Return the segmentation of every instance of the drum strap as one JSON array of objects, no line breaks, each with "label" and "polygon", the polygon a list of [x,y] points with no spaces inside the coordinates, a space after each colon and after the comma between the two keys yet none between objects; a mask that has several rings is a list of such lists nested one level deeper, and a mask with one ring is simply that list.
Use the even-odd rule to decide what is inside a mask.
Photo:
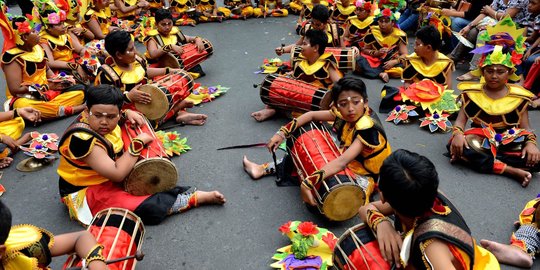
[{"label": "drum strap", "polygon": [[100,67],[104,73],[108,75],[108,76],[112,81],[114,86],[118,87],[118,88],[122,89],[124,85],[121,80],[121,79],[111,66],[105,64]]},{"label": "drum strap", "polygon": [[81,122],[76,122],[69,126],[64,133],[58,145],[62,145],[68,137],[72,134],[76,132],[85,132],[90,134],[100,141],[101,142],[106,146],[108,155],[113,159],[114,159],[114,149],[111,143],[101,135],[98,133],[92,130],[88,124]]}]

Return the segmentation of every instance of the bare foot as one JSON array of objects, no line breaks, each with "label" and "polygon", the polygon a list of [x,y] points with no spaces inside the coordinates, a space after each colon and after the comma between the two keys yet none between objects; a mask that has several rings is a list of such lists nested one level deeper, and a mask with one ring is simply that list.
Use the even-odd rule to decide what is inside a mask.
[{"label": "bare foot", "polygon": [[522,169],[517,168],[509,166],[507,166],[504,172],[504,174],[509,176],[513,178],[519,182],[524,188],[528,186],[532,178],[532,174],[529,172]]},{"label": "bare foot", "polygon": [[254,180],[257,180],[264,176],[264,169],[263,165],[259,165],[259,164],[249,161],[245,155],[243,158],[243,165],[244,169],[249,176]]},{"label": "bare foot", "polygon": [[191,113],[184,111],[179,111],[176,118],[176,122],[179,123],[187,125],[196,125],[200,126],[205,124],[207,117],[206,115],[202,114],[197,114]]},{"label": "bare foot", "polygon": [[384,83],[388,83],[389,81],[389,75],[385,72],[381,73],[380,72],[379,76]]},{"label": "bare foot", "polygon": [[10,166],[13,161],[14,160],[10,157],[5,157],[1,159],[0,160],[0,168],[5,168],[9,166]]},{"label": "bare foot", "polygon": [[264,109],[254,112],[250,115],[254,118],[259,122],[262,122],[272,117],[272,116],[276,114],[276,110],[272,108],[264,108]]},{"label": "bare foot", "polygon": [[225,203],[227,201],[226,200],[225,196],[218,191],[209,191],[211,192],[203,191],[196,191],[197,201],[199,205],[210,204],[217,204],[221,205]]},{"label": "bare foot", "polygon": [[532,267],[533,261],[531,257],[518,247],[513,246],[499,243],[492,241],[482,239],[480,242],[483,247],[493,253],[499,262],[505,264],[512,265],[524,268],[528,268]]}]

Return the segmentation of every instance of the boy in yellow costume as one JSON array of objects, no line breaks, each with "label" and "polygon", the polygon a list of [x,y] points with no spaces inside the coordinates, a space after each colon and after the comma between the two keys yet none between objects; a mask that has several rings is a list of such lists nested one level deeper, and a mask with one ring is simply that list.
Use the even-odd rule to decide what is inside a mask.
[{"label": "boy in yellow costume", "polygon": [[[38,110],[42,113],[42,117],[49,120],[64,116],[68,116],[79,112],[84,109],[84,86],[80,85],[74,85],[67,87],[61,87],[53,84],[49,85],[48,78],[54,76],[52,72],[48,67],[45,52],[39,44],[39,37],[32,27],[34,23],[23,17],[19,17],[8,14],[5,14],[5,5],[3,11],[0,15],[0,22],[4,39],[4,51],[2,57],[2,68],[6,75],[6,80],[7,84],[6,95],[9,100],[9,108],[15,108],[32,107]],[[62,90],[57,90],[52,88],[65,88]]]},{"label": "boy in yellow costume", "polygon": [[[302,1],[300,7],[300,12],[299,17],[297,21],[296,33],[300,35],[300,31],[305,25],[307,23],[311,20],[313,8],[317,5],[322,5],[328,8],[329,4],[327,1],[321,0],[305,0],[307,1]],[[295,6],[294,2],[290,4],[294,6]]]},{"label": "boy in yellow costume", "polygon": [[[337,62],[334,56],[330,53],[325,53],[325,51],[327,40],[327,35],[323,31],[312,29],[308,30],[301,46],[302,50],[298,61],[294,62],[293,70],[290,74],[294,78],[303,81],[328,89],[343,76],[337,68]],[[267,106],[263,109],[252,113],[251,116],[260,122],[264,121],[277,113],[276,108]]]},{"label": "boy in yellow costume", "polygon": [[274,1],[266,0],[260,0],[259,3],[258,7],[254,9],[254,16],[257,17],[265,17],[269,16],[278,17],[283,17],[288,16],[288,10],[283,7],[281,0],[272,0]]},{"label": "boy in yellow costume", "polygon": [[254,9],[252,5],[251,0],[225,0],[224,3],[226,7],[219,7],[218,10],[224,13],[225,17],[232,19],[246,19],[254,15]]},{"label": "boy in yellow costume", "polygon": [[[453,127],[453,134],[447,148],[451,155],[451,162],[463,161],[473,169],[483,173],[503,174],[514,179],[524,187],[528,186],[533,177],[532,173],[540,171],[540,150],[538,149],[536,136],[531,129],[528,114],[528,107],[534,95],[520,85],[507,83],[509,80],[518,81],[518,77],[515,73],[515,65],[520,62],[525,50],[523,34],[524,29],[518,29],[510,17],[506,17],[494,26],[488,26],[485,33],[478,37],[487,44],[472,51],[482,54],[479,64],[479,69],[473,72],[484,78],[479,82],[466,82],[458,84],[458,89],[462,91],[461,99],[463,104]],[[467,129],[466,124],[471,120],[471,128]]]},{"label": "boy in yellow costume", "polygon": [[397,18],[397,14],[390,9],[386,8],[377,16],[377,26],[371,26],[369,33],[364,36],[364,46],[361,50],[361,54],[356,58],[357,67],[355,72],[368,78],[379,78],[385,82],[388,82],[390,77],[397,78],[401,76],[402,70],[399,59],[404,57],[408,54],[407,47],[407,37],[406,33],[399,29],[396,23]]},{"label": "boy in yellow costume", "polygon": [[147,1],[143,0],[114,0],[114,5],[116,8],[116,17],[120,19],[127,19],[132,20],[136,18],[142,11],[149,7],[149,3]]},{"label": "boy in yellow costume", "polygon": [[371,230],[376,237],[379,244],[380,254],[385,261],[395,269],[426,269],[499,270],[500,266],[494,255],[477,244],[468,226],[456,207],[439,190],[439,178],[434,164],[424,156],[399,148],[386,158],[380,168],[378,184],[381,200],[372,202],[365,206],[360,207],[358,212],[361,219]]},{"label": "boy in yellow costume", "polygon": [[[138,90],[140,86],[147,84],[148,80],[157,76],[169,74],[173,70],[169,68],[156,68],[148,67],[146,61],[138,56],[133,40],[130,34],[122,30],[111,32],[105,39],[105,48],[111,57],[106,60],[106,64],[102,65],[96,77],[95,85],[105,84],[114,85],[123,92],[126,103],[125,105],[132,108],[133,103],[149,104],[152,100],[151,94]],[[196,114],[187,112],[183,109],[193,105],[185,101],[180,101],[176,106],[172,106],[166,116],[157,123],[159,125],[175,117],[176,122],[181,124],[196,125],[204,125],[208,116],[201,114]]]},{"label": "boy in yellow costume", "polygon": [[99,40],[104,39],[107,34],[114,28],[111,24],[111,19],[112,13],[109,5],[111,0],[89,0],[89,5],[87,11],[84,15],[83,20],[83,26],[87,29],[93,33],[95,39]]},{"label": "boy in yellow costume", "polygon": [[34,5],[38,12],[39,18],[43,24],[43,28],[40,34],[41,39],[40,43],[44,50],[48,60],[48,66],[56,73],[62,71],[66,71],[75,76],[78,82],[83,83],[87,82],[87,78],[84,68],[75,62],[75,53],[79,55],[84,55],[86,48],[80,44],[77,38],[68,34],[65,22],[66,20],[66,12],[57,8],[53,1],[47,0],[35,0]]},{"label": "boy in yellow costume", "polygon": [[69,35],[73,38],[77,38],[82,46],[88,41],[94,40],[94,34],[90,31],[82,26],[81,22],[84,15],[87,11],[90,0],[54,0],[58,8],[66,12],[66,22],[68,30]]},{"label": "boy in yellow costume", "polygon": [[331,20],[341,26],[349,17],[353,15],[356,9],[355,3],[350,0],[340,0],[342,1],[338,1],[332,6],[331,11]]},{"label": "boy in yellow costume", "polygon": [[[184,35],[180,29],[173,25],[173,20],[171,12],[167,9],[158,9],[155,14],[156,29],[153,29],[147,32],[144,41],[144,43],[147,49],[145,56],[151,66],[162,67],[167,67],[165,63],[160,58],[167,53],[171,53],[178,56],[183,52],[181,46],[188,43],[192,43],[196,45],[199,53],[206,49],[202,38],[195,36],[190,36]],[[205,75],[200,65],[198,65],[189,70],[189,71],[194,73],[197,77]]]},{"label": "boy in yellow costume", "polygon": [[[373,190],[376,178],[383,161],[391,152],[391,147],[387,140],[383,127],[368,105],[367,89],[362,79],[346,76],[337,81],[331,92],[333,106],[330,110],[314,111],[305,113],[284,126],[269,140],[267,147],[270,152],[275,152],[284,140],[291,137],[298,129],[312,121],[320,122],[333,121],[333,126],[339,141],[340,153],[339,157],[326,164],[320,169],[305,178],[301,185],[301,191],[302,199],[308,204],[315,207],[316,203],[311,191],[317,184],[331,177],[346,168],[352,170],[355,174],[369,177],[367,186],[365,190],[367,202]],[[244,169],[254,181],[264,176],[276,173],[276,164],[271,163],[257,164],[249,161],[245,155],[243,161]],[[282,164],[287,167],[289,163],[285,160],[291,156],[287,155]],[[290,174],[293,168],[285,168],[285,173]]]},{"label": "boy in yellow costume", "polygon": [[355,6],[356,6],[355,15],[349,17],[345,25],[345,30],[343,36],[344,46],[349,47],[354,46],[360,48],[364,47],[363,38],[367,33],[375,20],[374,16],[376,11],[378,12],[377,5],[369,1],[357,0]]},{"label": "boy in yellow costume", "polygon": [[222,22],[222,20],[226,18],[224,18],[224,13],[218,10],[216,0],[197,0],[199,1],[195,8],[196,8],[196,12],[198,13],[199,18],[199,22],[216,22],[214,21]]},{"label": "boy in yellow costume", "polygon": [[175,25],[186,25],[195,26],[198,22],[197,16],[195,16],[195,6],[191,0],[172,0],[170,4],[171,5],[170,9],[176,19]]},{"label": "boy in yellow costume", "polygon": [[97,243],[93,235],[88,231],[82,231],[54,236],[52,233],[46,230],[29,224],[23,224],[12,226],[12,215],[8,207],[0,200],[0,269],[5,270],[32,270],[51,269],[47,266],[51,263],[52,257],[60,256],[75,253],[85,260],[89,270],[102,270],[109,269],[105,263],[105,258],[102,253],[103,247],[101,244]]}]

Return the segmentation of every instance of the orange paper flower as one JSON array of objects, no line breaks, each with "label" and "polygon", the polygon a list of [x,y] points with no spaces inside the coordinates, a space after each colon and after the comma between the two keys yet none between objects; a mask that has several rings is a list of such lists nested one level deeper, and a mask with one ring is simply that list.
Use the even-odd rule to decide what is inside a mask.
[{"label": "orange paper flower", "polygon": [[318,232],[319,231],[317,227],[318,226],[311,222],[302,222],[304,223],[299,224],[297,228],[297,231],[304,236],[316,235]]}]

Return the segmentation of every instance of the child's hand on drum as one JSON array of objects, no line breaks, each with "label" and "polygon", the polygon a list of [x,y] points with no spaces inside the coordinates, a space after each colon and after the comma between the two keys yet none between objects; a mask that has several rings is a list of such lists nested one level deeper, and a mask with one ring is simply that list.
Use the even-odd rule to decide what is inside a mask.
[{"label": "child's hand on drum", "polygon": [[172,45],[172,50],[176,53],[174,54],[181,55],[183,52],[183,48],[180,46],[176,45]]},{"label": "child's hand on drum", "polygon": [[376,232],[380,250],[383,257],[387,262],[391,263],[395,263],[398,268],[400,268],[400,253],[402,245],[402,240],[400,235],[395,229],[389,220],[386,220],[379,223],[376,227]]},{"label": "child's hand on drum", "polygon": [[536,165],[540,160],[540,151],[537,146],[533,143],[527,143],[523,149],[522,152],[522,158],[526,158],[527,160],[527,166],[532,167],[536,166]]},{"label": "child's hand on drum", "polygon": [[135,124],[137,126],[141,126],[145,124],[146,122],[146,121],[145,117],[141,114],[132,110],[128,109],[125,112],[126,119],[131,123]]},{"label": "child's hand on drum", "polygon": [[317,204],[313,195],[310,189],[307,187],[303,185],[301,185],[301,196],[303,201],[308,204],[312,206],[316,206]]},{"label": "child's hand on drum", "polygon": [[270,140],[267,144],[267,147],[270,152],[275,152],[281,144],[285,138],[285,136],[280,132],[282,131],[278,131]]},{"label": "child's hand on drum", "polygon": [[128,94],[129,99],[133,102],[145,104],[147,104],[151,103],[152,99],[150,93],[147,93],[139,90],[139,85],[130,91]]},{"label": "child's hand on drum", "polygon": [[141,140],[142,140],[142,142],[146,145],[154,140],[154,136],[153,138],[150,134],[145,133],[141,133],[136,137]]},{"label": "child's hand on drum", "polygon": [[195,42],[195,46],[196,44],[199,53],[203,52],[205,49],[205,47],[203,42],[201,38],[200,37],[196,37],[194,40]]},{"label": "child's hand on drum", "polygon": [[451,161],[456,161],[460,159],[463,153],[463,149],[465,148],[469,149],[469,147],[464,135],[462,133],[458,133],[453,136],[452,142],[450,150],[451,156]]}]

